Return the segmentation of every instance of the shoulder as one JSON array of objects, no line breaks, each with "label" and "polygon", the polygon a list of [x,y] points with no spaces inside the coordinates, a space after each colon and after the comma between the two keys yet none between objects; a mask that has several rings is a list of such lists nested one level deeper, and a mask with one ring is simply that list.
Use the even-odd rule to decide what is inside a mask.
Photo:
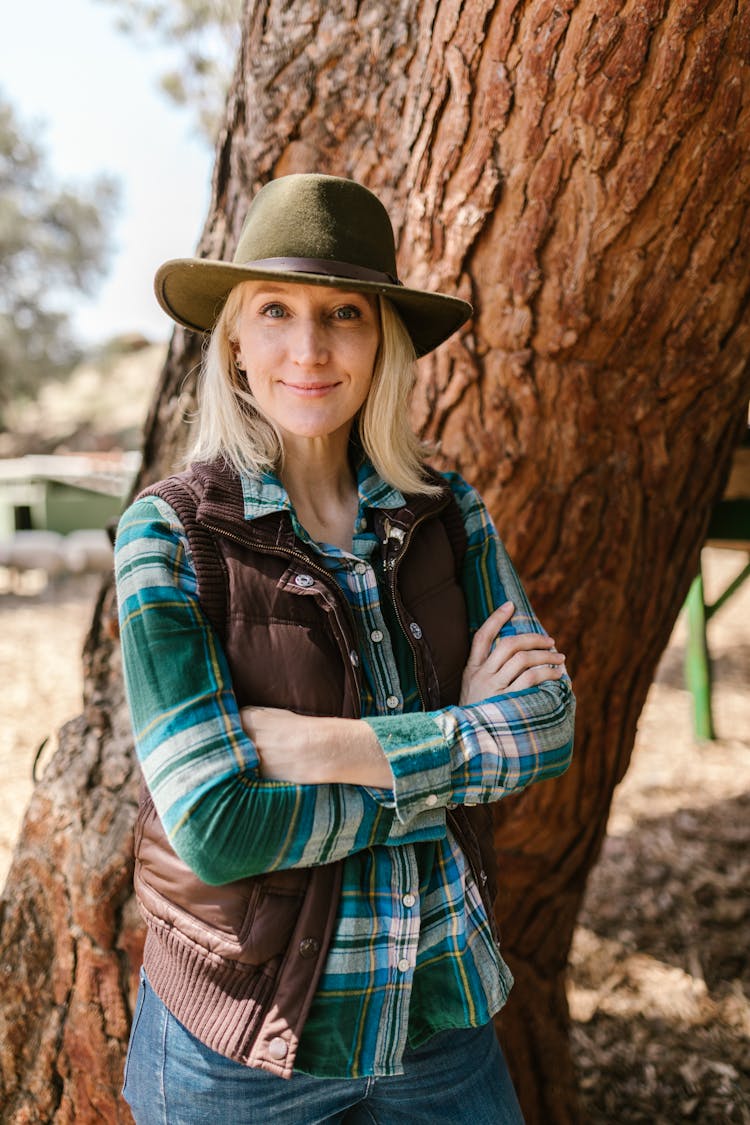
[{"label": "shoulder", "polygon": [[158,494],[142,495],[138,497],[125,509],[120,518],[117,531],[117,543],[129,539],[149,534],[158,529],[182,533],[183,527],[179,517],[172,505]]},{"label": "shoulder", "polygon": [[118,527],[118,539],[125,534],[148,534],[155,529],[170,530],[181,535],[186,531],[186,525],[195,514],[200,498],[200,481],[194,470],[202,466],[191,465],[190,469],[166,477],[149,485],[141,491],[121,516]]},{"label": "shoulder", "polygon": [[123,513],[118,524],[114,553],[115,571],[119,581],[125,573],[131,573],[137,570],[160,570],[173,571],[190,556],[188,540],[180,517],[167,501],[157,495],[139,496]]},{"label": "shoulder", "polygon": [[432,474],[435,480],[442,482],[460,511],[466,532],[470,538],[478,534],[487,534],[494,531],[494,526],[488,510],[479,492],[458,473],[453,471],[438,471],[433,469]]},{"label": "shoulder", "polygon": [[455,471],[447,471],[439,470],[429,464],[425,466],[429,480],[444,488],[444,490],[450,493],[459,504],[472,500],[482,502],[479,494],[475,488],[459,473]]}]

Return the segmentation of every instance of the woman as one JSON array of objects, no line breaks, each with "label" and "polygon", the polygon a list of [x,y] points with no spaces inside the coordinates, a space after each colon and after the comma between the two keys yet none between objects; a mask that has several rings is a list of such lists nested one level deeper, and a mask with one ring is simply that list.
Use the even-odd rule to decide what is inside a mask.
[{"label": "woman", "polygon": [[521,1115],[491,1023],[513,983],[496,944],[486,863],[492,839],[474,836],[477,814],[493,801],[565,770],[571,753],[573,701],[563,659],[534,617],[480,498],[460,477],[428,469],[406,418],[416,356],[437,346],[468,318],[471,307],[455,298],[406,288],[397,280],[391,221],[375,196],[351,180],[296,174],[268,183],[252,202],[233,263],[184,259],[166,263],[156,275],[157,299],[176,322],[210,333],[191,469],[146,491],[122,517],[117,544],[118,593],[127,691],[145,787],[136,834],[136,890],[148,926],[143,968],[123,1088],[138,1123],[256,1122],[517,1123]]}]

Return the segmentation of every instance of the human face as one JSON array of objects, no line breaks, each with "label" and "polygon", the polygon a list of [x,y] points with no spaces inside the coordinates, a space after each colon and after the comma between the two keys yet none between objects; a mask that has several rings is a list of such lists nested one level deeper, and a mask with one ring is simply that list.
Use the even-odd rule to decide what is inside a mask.
[{"label": "human face", "polygon": [[301,439],[347,439],[353,419],[365,401],[370,388],[380,337],[379,313],[373,295],[313,285],[260,281],[246,283],[237,328],[236,359],[246,374],[248,385],[262,412],[277,425],[286,443]]}]

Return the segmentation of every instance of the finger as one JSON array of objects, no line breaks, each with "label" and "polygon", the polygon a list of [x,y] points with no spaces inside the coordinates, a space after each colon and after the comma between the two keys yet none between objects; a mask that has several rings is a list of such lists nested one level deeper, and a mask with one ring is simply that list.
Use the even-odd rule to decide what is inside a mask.
[{"label": "finger", "polygon": [[520,690],[552,680],[558,680],[567,673],[564,663],[553,667],[545,665],[538,666],[526,670],[508,686],[508,690]]},{"label": "finger", "polygon": [[257,742],[261,735],[269,729],[269,725],[273,723],[275,715],[282,714],[277,709],[259,706],[250,706],[240,709],[240,719],[243,729],[253,742]]},{"label": "finger", "polygon": [[515,607],[511,601],[506,601],[493,612],[478,629],[473,639],[468,660],[467,666],[475,667],[483,663],[489,655],[493,644],[503,626],[511,619]]},{"label": "finger", "polygon": [[505,690],[527,669],[537,667],[548,667],[560,665],[564,662],[564,657],[547,649],[529,649],[516,652],[494,669],[491,666],[491,657],[479,673],[484,674],[496,693]]},{"label": "finger", "polygon": [[257,723],[262,722],[271,722],[280,717],[288,717],[295,714],[287,709],[264,706],[253,705],[242,708],[240,712],[241,718],[244,724],[246,719]]},{"label": "finger", "polygon": [[495,644],[486,661],[488,670],[492,672],[498,670],[517,653],[532,650],[538,650],[550,653],[554,651],[554,640],[545,634],[529,633],[521,633],[497,638]]},{"label": "finger", "polygon": [[547,668],[561,665],[565,662],[562,654],[553,653],[548,650],[535,649],[516,653],[509,659],[495,675],[498,683],[504,688],[510,686],[522,674],[529,669],[537,667]]},{"label": "finger", "polygon": [[253,707],[246,707],[241,709],[240,714],[241,723],[243,728],[248,735],[253,739],[257,732],[258,722],[261,717],[261,709]]}]

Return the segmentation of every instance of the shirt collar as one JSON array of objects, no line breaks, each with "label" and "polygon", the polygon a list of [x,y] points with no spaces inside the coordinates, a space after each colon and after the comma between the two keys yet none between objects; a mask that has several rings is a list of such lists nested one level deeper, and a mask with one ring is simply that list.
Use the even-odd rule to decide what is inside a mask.
[{"label": "shirt collar", "polygon": [[[254,475],[242,473],[241,480],[245,519],[249,521],[276,512],[287,511],[293,514],[293,507],[286,490],[278,477],[270,472]],[[366,508],[394,509],[403,508],[406,502],[402,493],[382,479],[368,459],[363,458],[357,469],[357,480],[360,512]]]}]

